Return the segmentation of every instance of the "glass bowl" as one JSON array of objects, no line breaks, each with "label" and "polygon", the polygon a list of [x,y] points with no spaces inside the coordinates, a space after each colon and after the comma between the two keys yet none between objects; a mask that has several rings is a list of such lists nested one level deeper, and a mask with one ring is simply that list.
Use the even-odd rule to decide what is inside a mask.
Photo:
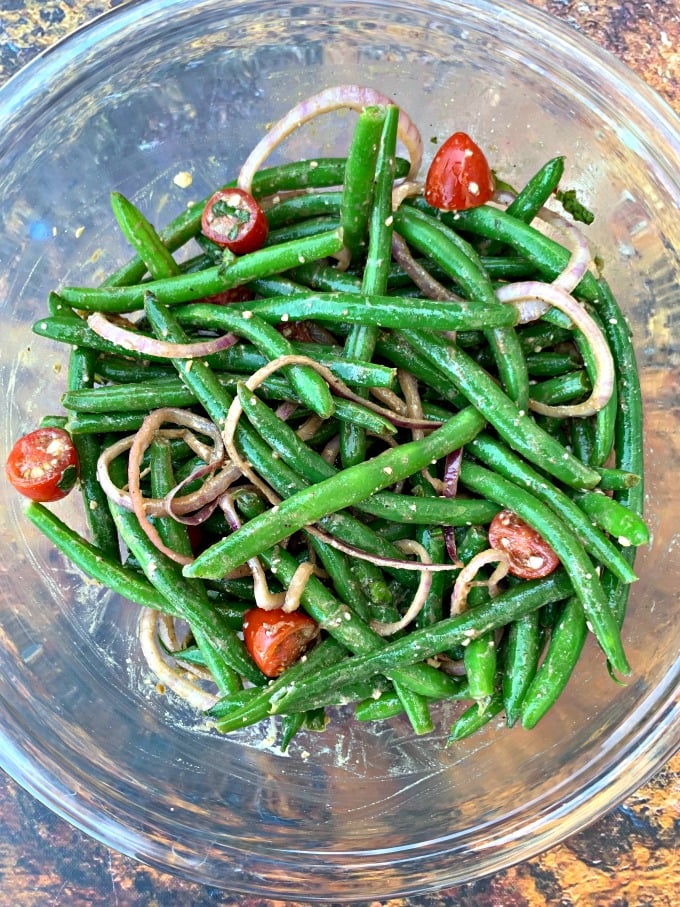
[{"label": "glass bowl", "polygon": [[[135,199],[159,225],[230,177],[271,120],[322,86],[353,81],[380,88],[412,113],[427,140],[461,128],[473,133],[506,180],[519,184],[555,153],[567,155],[566,185],[576,186],[597,217],[590,234],[634,329],[646,401],[647,511],[654,542],[641,553],[624,638],[635,672],[625,687],[612,683],[592,643],[560,702],[532,733],[491,724],[479,737],[446,748],[447,723],[429,737],[415,739],[398,719],[370,731],[339,714],[325,733],[299,737],[285,756],[274,748],[268,726],[224,738],[211,733],[184,706],[157,694],[136,650],[134,608],[85,581],[23,519],[17,494],[1,483],[0,761],[4,769],[51,809],[107,845],[161,869],[228,890],[282,898],[360,900],[434,890],[489,874],[555,844],[618,804],[668,758],[678,745],[679,546],[677,532],[679,451],[677,289],[680,284],[679,122],[670,109],[621,64],[558,22],[518,0],[371,0],[322,0],[300,5],[276,0],[152,0],[128,3],[85,27],[27,67],[0,91],[0,273],[3,460],[13,439],[60,406],[65,351],[33,336],[28,326],[44,312],[47,292],[63,283],[91,283],[129,257],[113,226],[107,195],[114,188]],[[335,126],[319,122],[284,145],[281,156],[342,153]],[[76,501],[58,506],[59,514],[79,526]]]}]

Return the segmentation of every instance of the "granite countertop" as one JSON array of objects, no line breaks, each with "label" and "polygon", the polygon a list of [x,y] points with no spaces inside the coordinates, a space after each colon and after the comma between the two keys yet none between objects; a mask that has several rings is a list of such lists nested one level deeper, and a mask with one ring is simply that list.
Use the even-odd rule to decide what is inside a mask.
[{"label": "granite countertop", "polygon": [[[673,907],[680,903],[680,757],[678,753],[655,777],[610,814],[547,853],[484,880],[427,896],[373,903],[370,907],[398,907],[407,903],[416,907],[532,907],[536,905],[595,907]],[[156,872],[93,841],[58,818],[0,772],[0,905],[67,907],[102,905],[149,907],[174,904],[251,906],[275,903],[218,891]],[[569,23],[623,60],[680,112],[680,8],[677,0],[530,0],[534,4]],[[0,84],[38,53],[89,19],[119,4],[116,0],[0,0]]]}]

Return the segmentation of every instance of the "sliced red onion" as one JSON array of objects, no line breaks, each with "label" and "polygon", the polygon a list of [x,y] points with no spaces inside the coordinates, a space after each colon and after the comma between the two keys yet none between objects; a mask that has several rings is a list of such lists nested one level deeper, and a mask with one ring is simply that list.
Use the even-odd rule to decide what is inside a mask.
[{"label": "sliced red onion", "polygon": [[[581,281],[593,260],[587,240],[582,230],[572,221],[563,215],[543,206],[533,224],[547,223],[568,235],[571,241],[571,248],[570,259],[562,272],[554,279],[553,284],[559,288],[571,293]],[[494,200],[500,204],[507,206],[515,200],[515,195],[507,190],[494,192]]]},{"label": "sliced red onion", "polygon": [[275,411],[276,416],[283,421],[288,421],[298,408],[299,404],[292,401],[284,401],[279,405]]},{"label": "sliced red onion", "polygon": [[238,338],[231,333],[204,341],[182,344],[173,343],[146,336],[113,323],[103,313],[95,312],[88,316],[87,322],[89,327],[100,336],[114,343],[122,349],[160,358],[190,359],[204,357],[228,348],[234,345]]},{"label": "sliced red onion", "polygon": [[[266,159],[278,145],[299,127],[320,115],[344,108],[360,111],[370,105],[392,105],[394,101],[377,90],[353,84],[346,84],[325,89],[297,104],[272,126],[261,140],[253,149],[242,166],[238,178],[238,187],[250,193],[254,175]],[[404,110],[399,111],[398,135],[408,152],[410,160],[409,178],[414,178],[418,171],[422,160],[422,139],[416,126]]]},{"label": "sliced red onion", "polygon": [[[239,470],[230,465],[207,479],[201,489],[175,498],[172,502],[172,514],[176,519],[179,514],[188,514],[198,510],[224,492],[241,474]],[[133,510],[128,492],[117,487],[111,480],[109,473],[109,466],[116,458],[130,449],[134,440],[134,436],[129,436],[116,442],[101,453],[97,466],[97,478],[107,497],[120,506],[128,510]],[[148,498],[143,500],[146,514],[151,517],[169,515],[166,498]],[[185,433],[180,430],[161,430],[158,435],[168,438],[183,437]]]},{"label": "sliced red onion", "polygon": [[[455,616],[464,612],[467,607],[467,598],[471,588],[477,586],[487,586],[492,597],[498,594],[498,584],[507,575],[509,567],[509,559],[507,553],[493,548],[489,548],[473,557],[461,570],[456,579],[451,598],[451,616]],[[478,580],[474,579],[481,568],[490,563],[499,563],[488,580]]]},{"label": "sliced red onion", "polygon": [[530,306],[537,302],[546,308],[555,307],[568,316],[576,328],[581,331],[590,345],[597,371],[596,377],[589,398],[581,403],[552,406],[531,400],[530,407],[534,412],[559,418],[582,417],[594,415],[607,404],[613,391],[615,376],[614,363],[609,346],[599,327],[584,307],[568,293],[554,284],[548,284],[538,281],[523,281],[512,284],[508,284],[498,289],[496,295],[499,301],[513,304],[520,312],[520,320],[522,320],[522,307],[528,302]]},{"label": "sliced red onion", "polygon": [[568,234],[571,240],[571,252],[569,261],[564,269],[552,283],[559,288],[568,293],[572,292],[580,282],[588,269],[592,261],[592,257],[588,243],[583,232],[572,222],[565,217],[546,208],[542,208],[538,215],[540,219],[556,227],[561,231]]},{"label": "sliced red onion", "polygon": [[392,209],[396,211],[407,198],[418,196],[423,194],[424,188],[424,182],[407,179],[395,186],[392,192]]},{"label": "sliced red onion", "polygon": [[[371,627],[379,636],[390,636],[405,628],[417,617],[424,605],[431,588],[432,576],[431,572],[421,572],[419,583],[412,601],[404,615],[399,620],[392,622],[384,622],[373,620],[369,623]],[[420,543],[410,539],[397,540],[394,544],[406,553],[416,554],[420,559],[422,565],[431,565],[432,561],[427,551]]]},{"label": "sliced red onion", "polygon": [[430,274],[413,256],[407,243],[401,235],[395,232],[392,237],[392,250],[394,258],[423,294],[432,300],[449,301],[461,301],[459,297],[445,287]]},{"label": "sliced red onion", "polygon": [[158,613],[150,609],[146,608],[141,611],[139,622],[138,633],[141,650],[149,667],[161,684],[189,703],[194,708],[200,711],[207,711],[214,706],[218,699],[216,695],[206,692],[197,683],[187,678],[186,668],[168,664],[164,657],[159,643],[157,629]]},{"label": "sliced red onion", "polygon": [[362,560],[366,560],[377,566],[383,566],[389,568],[430,573],[446,571],[447,572],[458,569],[459,565],[434,563],[427,563],[383,556],[371,553],[345,542],[314,526],[307,526],[305,530],[330,546],[344,553]]},{"label": "sliced red onion", "polygon": [[[459,477],[463,454],[463,448],[459,448],[446,456],[443,483],[443,496],[451,499],[457,496]],[[460,564],[458,558],[454,530],[452,526],[445,526],[443,532],[447,552],[453,564]]]},{"label": "sliced red onion", "polygon": [[128,464],[128,492],[133,511],[137,517],[142,530],[156,547],[174,561],[181,564],[188,564],[194,559],[176,551],[165,544],[156,528],[150,521],[146,511],[144,498],[141,490],[140,477],[140,468],[143,454],[152,442],[156,433],[166,421],[192,428],[214,439],[216,452],[221,456],[222,444],[217,428],[211,421],[186,410],[172,407],[164,407],[153,411],[146,416],[140,428],[134,437],[130,449]]}]

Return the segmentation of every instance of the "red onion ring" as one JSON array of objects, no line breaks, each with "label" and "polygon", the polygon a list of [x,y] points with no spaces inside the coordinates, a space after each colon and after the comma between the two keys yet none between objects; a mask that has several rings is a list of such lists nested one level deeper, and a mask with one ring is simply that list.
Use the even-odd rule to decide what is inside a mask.
[{"label": "red onion ring", "polygon": [[[300,102],[292,108],[270,128],[268,132],[252,150],[241,167],[237,184],[239,188],[247,192],[252,193],[252,181],[255,173],[275,148],[296,129],[317,116],[340,109],[347,108],[359,111],[370,105],[392,105],[393,101],[389,97],[374,89],[353,84],[348,84],[328,88]],[[409,178],[414,178],[418,171],[422,160],[422,139],[417,128],[411,119],[404,111],[400,109],[398,127],[398,135],[409,153],[410,161]]]},{"label": "red onion ring", "polygon": [[552,406],[531,400],[529,405],[532,410],[541,414],[560,418],[583,417],[594,415],[607,404],[613,391],[615,379],[615,368],[610,348],[598,325],[583,306],[568,293],[554,284],[549,284],[538,281],[523,281],[500,287],[495,293],[499,301],[513,304],[520,311],[520,323],[530,320],[522,310],[526,306],[532,316],[537,302],[545,311],[550,307],[557,308],[569,317],[576,328],[581,331],[590,345],[597,369],[597,375],[588,399],[577,404]]}]

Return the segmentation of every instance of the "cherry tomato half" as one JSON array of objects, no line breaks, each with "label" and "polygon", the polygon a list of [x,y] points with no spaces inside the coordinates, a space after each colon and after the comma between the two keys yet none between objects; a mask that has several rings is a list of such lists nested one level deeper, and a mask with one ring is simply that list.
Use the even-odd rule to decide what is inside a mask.
[{"label": "cherry tomato half", "polygon": [[244,640],[247,650],[261,671],[268,677],[273,678],[278,676],[301,657],[317,639],[319,634],[319,627],[313,619],[303,612],[298,610],[288,613],[280,609],[268,610],[253,608],[246,612],[243,619]]},{"label": "cherry tomato half", "polygon": [[201,228],[204,235],[214,242],[238,255],[255,251],[262,247],[268,234],[268,223],[264,212],[256,200],[248,193],[238,188],[218,190],[209,200],[202,213]]},{"label": "cherry tomato half", "polygon": [[426,201],[433,207],[446,211],[467,209],[479,206],[485,203],[492,197],[494,190],[493,176],[484,153],[474,141],[465,132],[455,132],[443,143],[434,156],[426,177],[424,195]]},{"label": "cherry tomato half", "polygon": [[549,544],[536,531],[513,512],[508,510],[503,510],[494,517],[490,525],[488,535],[490,545],[495,549],[505,552],[508,556],[510,564],[509,571],[512,575],[525,579],[543,578],[553,572],[560,563],[559,559]]},{"label": "cherry tomato half", "polygon": [[20,438],[15,444],[8,457],[5,468],[7,477],[15,489],[32,500],[45,503],[53,502],[61,499],[67,495],[77,481],[79,465],[78,456],[70,435],[61,428],[39,428]]}]

